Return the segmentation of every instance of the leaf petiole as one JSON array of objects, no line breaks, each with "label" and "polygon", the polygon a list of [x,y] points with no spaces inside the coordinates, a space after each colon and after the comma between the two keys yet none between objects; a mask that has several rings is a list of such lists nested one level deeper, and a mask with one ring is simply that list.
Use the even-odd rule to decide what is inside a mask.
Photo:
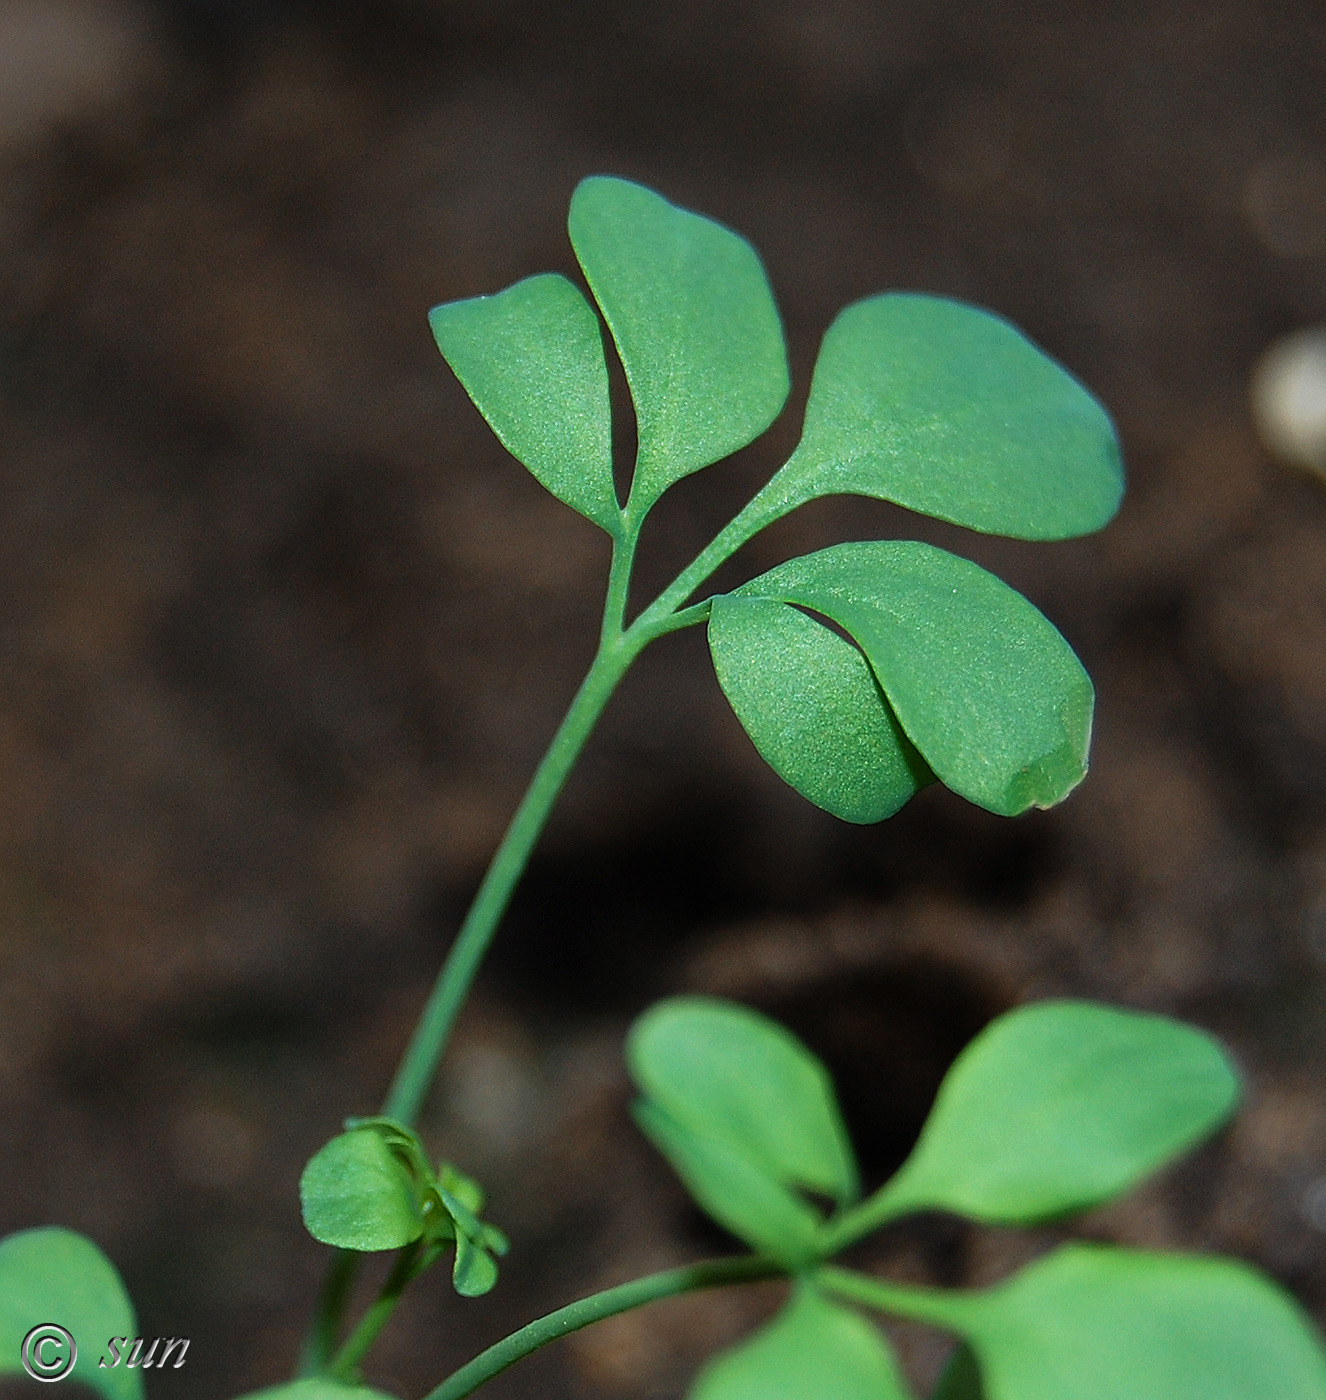
[{"label": "leaf petiole", "polygon": [[348,1381],[356,1380],[358,1366],[392,1315],[404,1290],[412,1280],[428,1268],[443,1250],[441,1245],[422,1246],[419,1240],[401,1249],[378,1297],[337,1352],[327,1368],[330,1374]]},{"label": "leaf petiole", "polygon": [[784,1269],[770,1258],[754,1255],[691,1265],[658,1273],[596,1293],[535,1320],[492,1346],[450,1376],[426,1396],[424,1400],[462,1400],[504,1370],[545,1345],[593,1323],[658,1300],[702,1289],[747,1283],[784,1276]]},{"label": "leaf petiole", "polygon": [[897,1316],[929,1324],[950,1332],[959,1332],[970,1311],[972,1299],[962,1292],[894,1283],[833,1266],[824,1266],[814,1271],[811,1277],[824,1292]]}]

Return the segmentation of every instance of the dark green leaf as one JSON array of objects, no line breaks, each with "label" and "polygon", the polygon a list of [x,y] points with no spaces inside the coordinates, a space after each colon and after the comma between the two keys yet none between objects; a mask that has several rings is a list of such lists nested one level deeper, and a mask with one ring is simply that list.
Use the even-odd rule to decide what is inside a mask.
[{"label": "dark green leaf", "polygon": [[896,1212],[937,1207],[991,1223],[1028,1223],[1091,1207],[1121,1194],[1213,1132],[1232,1112],[1239,1094],[1238,1080],[1220,1046],[1203,1032],[1167,1018],[1086,1003],[1050,1001],[1020,1008],[995,1020],[964,1050],[946,1076],[915,1151],[882,1193]]},{"label": "dark green leaf", "polygon": [[932,775],[900,729],[864,657],[850,643],[797,609],[777,601],[731,595],[714,598],[707,632],[719,684],[757,749],[778,775],[815,804],[845,820],[869,824],[893,815]]},{"label": "dark green leaf", "polygon": [[648,189],[621,179],[594,176],[578,185],[570,206],[569,232],[577,257],[615,340],[635,404],[639,449],[630,505],[638,519],[672,482],[741,448],[765,430],[780,411],[790,386],[779,316],[757,254],[743,238],[718,223],[678,207]]},{"label": "dark green leaf", "polygon": [[393,1400],[382,1392],[361,1386],[353,1386],[322,1378],[308,1378],[268,1388],[241,1398],[241,1400]]},{"label": "dark green leaf", "polygon": [[439,349],[501,441],[551,493],[614,535],[620,532],[620,518],[614,490],[608,379],[598,319],[580,292],[565,277],[546,273],[522,281],[497,294],[439,305],[429,315]]},{"label": "dark green leaf", "polygon": [[632,1111],[639,1126],[673,1166],[696,1201],[721,1224],[760,1251],[770,1254],[791,1269],[799,1268],[814,1257],[816,1238],[823,1218],[812,1206],[729,1140],[682,1124],[647,1099],[636,1102]]},{"label": "dark green leaf", "polygon": [[783,1027],[747,1007],[711,998],[679,997],[658,1003],[636,1021],[627,1040],[627,1061],[632,1075],[645,1096],[687,1130],[730,1143],[775,1180],[846,1201],[857,1194],[857,1171],[829,1077],[820,1061]]},{"label": "dark green leaf", "polygon": [[[133,1308],[115,1268],[95,1244],[75,1232],[54,1226],[21,1231],[0,1241],[0,1375],[20,1373],[23,1342],[35,1326],[53,1324],[71,1334],[78,1352],[69,1377],[101,1393],[108,1400],[143,1400],[142,1370],[97,1366],[110,1337],[134,1337],[137,1331]],[[35,1360],[55,1367],[68,1355],[67,1347],[53,1342],[38,1348]]]},{"label": "dark green leaf", "polygon": [[1326,1365],[1318,1338],[1291,1299],[1257,1271],[1230,1260],[1146,1253],[1100,1246],[1072,1245],[1062,1248],[990,1292],[960,1298],[952,1319],[978,1353],[988,1400],[1326,1400]]},{"label": "dark green leaf", "polygon": [[951,1356],[929,1400],[986,1400],[980,1373],[975,1355],[966,1343],[960,1343]]},{"label": "dark green leaf", "polygon": [[826,334],[815,370],[801,444],[771,486],[784,511],[818,496],[846,493],[878,497],[976,530],[1028,539],[1060,539],[1096,531],[1115,514],[1123,487],[1121,459],[1112,424],[1101,405],[1071,376],[1004,320],[975,308],[933,296],[894,292],[858,302],[842,311]]},{"label": "dark green leaf", "polygon": [[304,1220],[309,1232],[321,1242],[343,1248],[368,1252],[396,1249],[421,1237],[423,1221],[415,1186],[407,1169],[376,1127],[361,1127],[332,1138],[309,1162],[301,1177],[300,1194]]},{"label": "dark green leaf", "polygon": [[1051,805],[1066,796],[1085,774],[1093,700],[1092,683],[1063,637],[1025,598],[973,563],[921,542],[844,543],[788,562],[738,589],[738,594],[799,604],[829,617],[849,633],[864,652],[903,730],[937,776],[949,787],[976,804],[1003,815]]},{"label": "dark green leaf", "polygon": [[719,1355],[704,1368],[689,1393],[689,1400],[906,1400],[909,1393],[890,1350],[877,1329],[853,1311],[827,1301],[808,1288],[798,1289],[780,1313],[748,1340]]}]

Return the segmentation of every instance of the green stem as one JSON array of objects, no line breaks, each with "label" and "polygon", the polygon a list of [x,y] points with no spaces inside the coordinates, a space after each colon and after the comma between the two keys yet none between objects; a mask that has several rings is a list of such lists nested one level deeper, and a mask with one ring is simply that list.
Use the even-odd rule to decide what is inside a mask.
[{"label": "green stem", "polygon": [[617,683],[643,647],[658,636],[707,619],[708,603],[681,608],[694,591],[744,543],[791,508],[792,500],[778,475],[760,491],[626,631],[623,626],[639,524],[628,508],[623,513],[623,536],[614,540],[600,646],[593,664],[512,821],[440,973],[382,1111],[384,1115],[412,1122],[430,1085],[456,1017],[560,788]]},{"label": "green stem", "polygon": [[336,1335],[362,1256],[351,1250],[337,1250],[328,1269],[319,1298],[316,1314],[301,1355],[298,1371],[300,1377],[316,1376],[325,1370],[335,1346]]},{"label": "green stem", "polygon": [[624,533],[622,539],[614,541],[603,614],[600,643],[604,648],[621,637],[625,629],[625,615],[638,535],[638,527],[633,527],[624,515]]},{"label": "green stem", "polygon": [[424,1400],[462,1400],[502,1371],[544,1345],[598,1321],[657,1300],[700,1289],[743,1283],[782,1276],[785,1272],[779,1264],[759,1255],[734,1259],[712,1261],[662,1272],[595,1294],[550,1313],[505,1338],[462,1367],[426,1396]]},{"label": "green stem", "polygon": [[382,1114],[408,1124],[415,1120],[482,959],[563,784],[616,685],[648,638],[620,635],[615,641],[601,646],[588,673],[520,803],[444,963],[383,1106]]},{"label": "green stem", "polygon": [[379,1296],[341,1347],[327,1368],[330,1373],[346,1380],[356,1377],[358,1365],[368,1351],[393,1313],[404,1288],[435,1259],[440,1251],[435,1247],[421,1260],[421,1245],[417,1241],[401,1250]]}]

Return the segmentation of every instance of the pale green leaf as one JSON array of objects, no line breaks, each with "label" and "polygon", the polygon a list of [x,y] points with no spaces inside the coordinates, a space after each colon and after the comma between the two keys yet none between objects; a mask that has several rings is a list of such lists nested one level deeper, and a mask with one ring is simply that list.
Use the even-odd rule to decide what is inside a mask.
[{"label": "pale green leaf", "polygon": [[778,1315],[750,1338],[718,1356],[704,1368],[689,1392],[689,1400],[907,1400],[909,1393],[891,1352],[879,1331],[855,1312],[827,1301],[809,1288],[799,1288]]},{"label": "pale green leaf", "polygon": [[710,1135],[682,1124],[647,1098],[633,1105],[632,1113],[641,1129],[671,1164],[697,1203],[720,1224],[758,1250],[769,1254],[794,1271],[815,1256],[816,1237],[823,1222],[819,1212],[771,1173],[765,1164],[757,1162],[724,1137]]},{"label": "pale green leaf", "polygon": [[780,1183],[803,1187],[845,1203],[857,1194],[857,1170],[829,1077],[822,1063],[784,1027],[747,1007],[710,997],[677,997],[656,1004],[635,1022],[628,1037],[626,1053],[629,1070],[643,1094],[685,1129],[729,1143]]},{"label": "pale green leaf", "polygon": [[[108,1400],[143,1400],[142,1370],[98,1365],[111,1337],[134,1339],[137,1329],[133,1307],[115,1268],[95,1244],[78,1233],[55,1226],[20,1231],[0,1241],[0,1375],[21,1373],[23,1343],[34,1327],[55,1325],[72,1335],[77,1355],[67,1376],[97,1391]],[[51,1381],[70,1356],[67,1343],[57,1337],[42,1345],[39,1336],[32,1341],[35,1363],[52,1369]]]},{"label": "pale green leaf", "polygon": [[1061,539],[1099,530],[1117,510],[1123,487],[1122,465],[1114,429],[1103,407],[1069,374],[999,316],[945,298],[892,292],[855,303],[841,312],[825,336],[815,370],[801,443],[769,489],[781,513],[818,496],[848,493],[882,498],[976,530],[1028,539]]},{"label": "pale green leaf", "polygon": [[890,1214],[936,1207],[990,1223],[1029,1223],[1089,1208],[1120,1195],[1212,1133],[1233,1112],[1239,1093],[1238,1079],[1220,1045],[1201,1031],[1164,1017],[1073,1001],[1047,1001],[1014,1010],[997,1019],[967,1046],[947,1074],[915,1150],[879,1197],[891,1204]]},{"label": "pale green leaf", "polygon": [[758,751],[781,778],[816,805],[847,821],[875,823],[895,813],[932,775],[898,725],[865,659],[856,648],[826,627],[789,605],[764,599],[730,595],[714,598],[707,630],[719,684]]},{"label": "pale green leaf", "polygon": [[565,277],[545,273],[522,281],[497,294],[442,304],[430,312],[430,324],[441,352],[502,443],[553,494],[615,536],[621,528],[613,481],[609,388],[599,322],[583,296]]},{"label": "pale green leaf", "polygon": [[789,561],[738,589],[738,595],[778,599],[822,613],[847,631],[865,654],[902,728],[941,782],[976,804],[1005,816],[1059,802],[1085,775],[1093,701],[1091,681],[1061,634],[1025,598],[974,563],[917,541],[842,544]]},{"label": "pale green leaf", "polygon": [[421,1237],[423,1221],[415,1189],[406,1168],[376,1128],[364,1127],[345,1132],[327,1143],[308,1163],[299,1182],[304,1222],[310,1233],[321,1242],[342,1248],[368,1252],[397,1249]]},{"label": "pale green leaf", "polygon": [[1295,1303],[1271,1281],[1248,1266],[1231,1260],[1140,1252],[1087,1244],[1063,1247],[989,1292],[952,1299],[951,1323],[963,1333],[978,1354],[987,1400],[1326,1400],[1326,1364],[1319,1339]]},{"label": "pale green leaf", "polygon": [[580,183],[571,202],[568,226],[573,248],[615,341],[630,388],[637,418],[638,457],[630,504],[637,520],[671,483],[745,446],[768,427],[781,409],[790,386],[780,320],[759,257],[745,239],[716,222],[676,206],[642,186],[617,178],[593,177]]}]

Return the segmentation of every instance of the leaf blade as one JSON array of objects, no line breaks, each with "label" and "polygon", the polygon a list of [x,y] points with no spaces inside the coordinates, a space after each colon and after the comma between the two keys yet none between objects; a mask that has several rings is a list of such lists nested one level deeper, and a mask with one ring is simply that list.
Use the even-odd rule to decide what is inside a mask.
[{"label": "leaf blade", "polygon": [[24,1339],[35,1326],[54,1324],[70,1332],[79,1351],[68,1376],[100,1392],[108,1400],[143,1400],[141,1370],[118,1367],[98,1367],[97,1362],[110,1337],[135,1337],[137,1329],[133,1306],[116,1269],[97,1246],[79,1233],[58,1227],[41,1227],[13,1233],[0,1242],[0,1375],[22,1372],[20,1356]]},{"label": "leaf blade", "polygon": [[363,1252],[375,1252],[399,1248],[419,1238],[424,1228],[419,1202],[406,1169],[376,1127],[361,1127],[342,1133],[325,1144],[307,1163],[300,1180],[301,1209],[307,1230],[322,1243]]},{"label": "leaf blade", "polygon": [[629,1070],[643,1093],[685,1128],[731,1143],[778,1181],[816,1191],[840,1201],[852,1199],[859,1189],[856,1165],[829,1076],[820,1061],[784,1027],[748,1007],[715,998],[686,995],[657,1003],[636,1020],[628,1036],[626,1054]]},{"label": "leaf blade", "polygon": [[456,1232],[453,1266],[453,1285],[457,1293],[464,1297],[482,1297],[496,1285],[498,1274],[497,1265],[484,1248],[461,1230]]},{"label": "leaf blade", "polygon": [[854,1312],[829,1302],[809,1288],[799,1288],[775,1318],[749,1338],[710,1361],[693,1384],[687,1400],[907,1400],[908,1392],[892,1353],[879,1331]]},{"label": "leaf blade", "polygon": [[793,607],[771,600],[728,595],[714,598],[708,628],[709,645],[720,687],[758,751],[781,778],[814,804],[840,818],[855,823],[875,823],[896,813],[932,775],[897,723],[863,657],[851,644]]},{"label": "leaf blade", "polygon": [[492,295],[445,303],[432,309],[428,319],[440,351],[502,443],[548,491],[615,537],[622,526],[613,481],[609,385],[598,318],[575,286],[559,274],[539,274]]},{"label": "leaf blade", "polygon": [[1092,1207],[1123,1193],[1213,1132],[1233,1112],[1239,1093],[1238,1079],[1219,1044],[1197,1029],[1163,1017],[1073,1001],[1053,1001],[1024,1006],[995,1020],[964,1050],[947,1075],[913,1154],[879,1195],[898,1211],[936,1207],[993,1224],[1027,1224]]},{"label": "leaf blade", "polygon": [[694,1200],[717,1222],[755,1248],[774,1257],[792,1271],[812,1260],[822,1219],[818,1211],[728,1140],[693,1132],[647,1098],[631,1106],[636,1123],[676,1171]]},{"label": "leaf blade", "polygon": [[639,451],[629,506],[639,519],[673,482],[740,449],[765,430],[783,407],[790,384],[780,321],[762,264],[750,243],[719,223],[672,204],[651,190],[625,180],[600,176],[581,181],[573,196],[567,223],[572,245],[617,346],[636,409]]},{"label": "leaf blade", "polygon": [[801,443],[769,488],[782,513],[818,496],[847,493],[877,497],[976,530],[1020,538],[1048,540],[1075,537],[1099,529],[1116,513],[1123,487],[1122,463],[1113,426],[1103,407],[1072,376],[1001,317],[949,299],[910,293],[886,293],[845,307],[827,331],[816,364]]},{"label": "leaf blade", "polygon": [[1326,1400],[1326,1358],[1306,1318],[1287,1295],[1257,1271],[1234,1260],[1163,1254],[1079,1244],[1066,1246],[1020,1272],[998,1288],[962,1299],[962,1328],[979,1357],[988,1400],[1187,1400]]},{"label": "leaf blade", "polygon": [[742,596],[771,598],[804,606],[826,615],[847,630],[865,654],[903,730],[941,782],[970,801],[1004,816],[1060,801],[1085,776],[1094,694],[1089,677],[1063,637],[1027,599],[972,562],[918,541],[844,543],[789,561],[735,590]]}]

